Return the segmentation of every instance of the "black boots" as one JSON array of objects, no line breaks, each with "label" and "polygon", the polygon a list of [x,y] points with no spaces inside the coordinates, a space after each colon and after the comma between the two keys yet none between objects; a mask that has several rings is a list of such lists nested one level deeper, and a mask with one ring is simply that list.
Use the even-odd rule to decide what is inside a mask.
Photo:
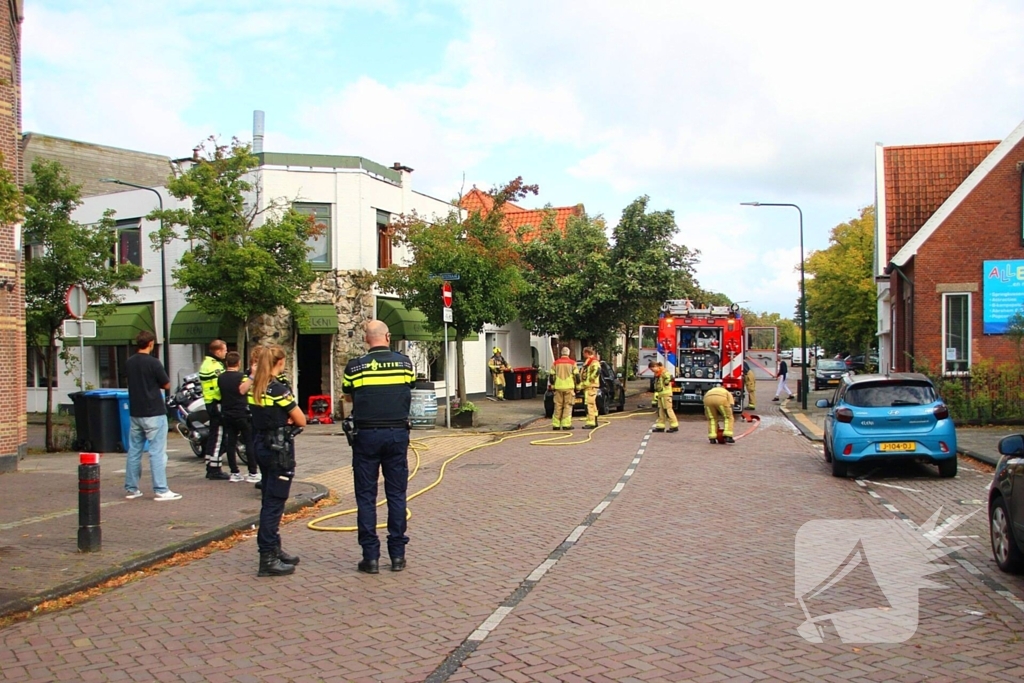
[{"label": "black boots", "polygon": [[374,559],[364,559],[358,563],[357,567],[358,571],[369,574],[379,574],[379,561]]},{"label": "black boots", "polygon": [[230,480],[230,475],[222,470],[221,467],[213,467],[207,466],[206,473],[206,478],[212,480]]},{"label": "black boots", "polygon": [[279,544],[275,550],[276,557],[283,563],[289,565],[295,565],[299,564],[300,560],[299,556],[292,555],[282,550],[281,546]]},{"label": "black boots", "polygon": [[275,552],[261,552],[258,576],[262,577],[267,576],[282,576],[292,574],[295,569],[294,565],[285,563],[279,558]]}]

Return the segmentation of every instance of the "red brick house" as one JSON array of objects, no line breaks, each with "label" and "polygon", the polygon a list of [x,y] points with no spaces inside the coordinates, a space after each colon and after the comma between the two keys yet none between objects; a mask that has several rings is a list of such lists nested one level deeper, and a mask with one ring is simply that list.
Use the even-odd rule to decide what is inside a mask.
[{"label": "red brick house", "polygon": [[883,371],[934,370],[951,375],[968,374],[972,364],[983,358],[1004,359],[1016,351],[1005,334],[1006,318],[1024,305],[1024,219],[1022,213],[1022,164],[1024,160],[1024,122],[1003,141],[876,147],[876,195],[875,276],[878,287],[879,363]]}]

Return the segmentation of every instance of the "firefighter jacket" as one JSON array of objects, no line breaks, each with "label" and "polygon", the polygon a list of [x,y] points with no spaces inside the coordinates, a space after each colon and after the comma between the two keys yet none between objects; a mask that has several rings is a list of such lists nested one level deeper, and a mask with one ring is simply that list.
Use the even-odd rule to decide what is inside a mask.
[{"label": "firefighter jacket", "polygon": [[500,374],[509,368],[503,356],[499,355],[493,355],[488,362],[488,366],[492,374],[496,375]]},{"label": "firefighter jacket", "polygon": [[707,391],[704,395],[705,403],[710,399],[712,402],[721,401],[725,404],[731,406],[735,403],[733,395],[728,390],[721,386],[717,386]]},{"label": "firefighter jacket", "polygon": [[224,372],[226,368],[223,362],[215,357],[206,355],[199,369],[199,377],[202,388],[204,402],[208,403],[220,401],[221,395],[217,380],[220,374]]},{"label": "firefighter jacket", "polygon": [[654,386],[655,396],[659,396],[672,393],[672,380],[670,375],[663,371],[659,374],[657,374],[654,380]]},{"label": "firefighter jacket", "polygon": [[585,388],[596,388],[600,386],[600,361],[592,357],[585,362],[581,374],[581,385]]},{"label": "firefighter jacket", "polygon": [[574,391],[578,378],[576,363],[574,360],[566,356],[560,358],[554,362],[551,373],[553,388],[557,391]]}]

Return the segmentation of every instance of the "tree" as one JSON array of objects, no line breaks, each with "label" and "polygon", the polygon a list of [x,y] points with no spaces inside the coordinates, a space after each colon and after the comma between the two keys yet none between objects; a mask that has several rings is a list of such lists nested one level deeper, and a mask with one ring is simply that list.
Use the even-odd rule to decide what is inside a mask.
[{"label": "tree", "polygon": [[283,307],[295,315],[301,315],[298,305],[299,298],[315,280],[316,274],[308,261],[307,239],[320,233],[312,216],[304,216],[293,210],[282,200],[261,201],[261,187],[253,172],[260,163],[248,146],[235,139],[230,146],[220,145],[211,137],[201,148],[205,156],[182,174],[169,180],[168,193],[180,200],[190,200],[190,207],[153,211],[149,217],[163,219],[162,231],[151,236],[156,245],[178,238],[190,241],[193,245],[172,271],[176,287],[184,291],[187,300],[205,313],[219,315],[245,323],[239,330],[238,347],[243,348],[247,326],[260,315],[273,314]]},{"label": "tree", "polygon": [[612,284],[617,302],[616,319],[625,332],[628,352],[629,343],[640,322],[649,322],[656,319],[664,301],[680,291],[680,285],[685,285],[687,275],[692,282],[693,269],[699,257],[699,253],[672,242],[678,231],[672,210],[647,213],[649,197],[641,196],[625,208],[620,221],[613,231],[614,246],[611,251]]},{"label": "tree", "polygon": [[756,327],[776,327],[778,331],[778,345],[780,349],[799,347],[800,343],[800,330],[798,325],[792,320],[783,317],[778,313],[763,312],[759,313],[746,309],[741,309],[745,328]]},{"label": "tree", "polygon": [[603,219],[584,216],[570,216],[563,231],[556,226],[552,215],[546,218],[537,235],[527,240],[521,231],[519,249],[522,261],[525,284],[519,301],[520,320],[537,335],[556,335],[561,339],[579,339],[588,344],[608,346],[616,328],[616,294],[612,277],[609,246]]},{"label": "tree", "polygon": [[525,185],[521,177],[490,193],[495,202],[486,215],[474,211],[464,218],[460,209],[454,208],[447,216],[433,224],[415,215],[404,217],[393,224],[393,244],[406,246],[412,260],[407,264],[394,264],[377,272],[376,281],[381,290],[396,293],[407,306],[416,307],[425,314],[430,328],[440,330],[443,325],[439,273],[457,273],[461,278],[453,283],[453,321],[449,326],[456,339],[457,391],[461,403],[466,400],[463,341],[469,334],[479,332],[485,323],[503,325],[518,316],[517,302],[525,284],[521,273],[518,253],[504,225],[504,206],[530,193],[537,194],[536,186]]},{"label": "tree", "polygon": [[830,235],[830,246],[824,250],[812,252],[805,262],[807,325],[808,331],[828,349],[862,349],[866,356],[869,351],[876,334],[876,288],[873,278],[874,228],[875,219],[873,205],[861,209],[859,217],[833,228]]},{"label": "tree", "polygon": [[[82,285],[88,293],[91,306],[97,311],[100,322],[121,299],[117,290],[125,289],[138,290],[129,283],[142,275],[142,269],[132,264],[111,264],[112,256],[117,238],[112,211],[107,211],[97,225],[81,225],[72,219],[72,213],[81,203],[80,186],[73,184],[67,172],[59,162],[37,159],[32,166],[33,181],[25,189],[27,208],[24,225],[24,239],[27,244],[42,246],[41,253],[27,260],[25,267],[26,328],[28,340],[46,339],[45,361],[47,382],[46,421],[46,447],[49,452],[55,450],[52,425],[52,378],[55,372],[56,335],[67,315],[65,300],[66,291],[73,285]],[[67,361],[68,348],[63,353]]]}]

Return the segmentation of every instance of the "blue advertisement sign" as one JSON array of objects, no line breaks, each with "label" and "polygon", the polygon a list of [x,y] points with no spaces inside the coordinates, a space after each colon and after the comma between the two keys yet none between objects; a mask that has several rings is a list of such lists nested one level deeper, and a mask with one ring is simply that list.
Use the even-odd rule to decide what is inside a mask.
[{"label": "blue advertisement sign", "polygon": [[983,262],[983,334],[1006,334],[1008,326],[1008,319],[1018,312],[1024,312],[1024,260],[996,260]]}]

